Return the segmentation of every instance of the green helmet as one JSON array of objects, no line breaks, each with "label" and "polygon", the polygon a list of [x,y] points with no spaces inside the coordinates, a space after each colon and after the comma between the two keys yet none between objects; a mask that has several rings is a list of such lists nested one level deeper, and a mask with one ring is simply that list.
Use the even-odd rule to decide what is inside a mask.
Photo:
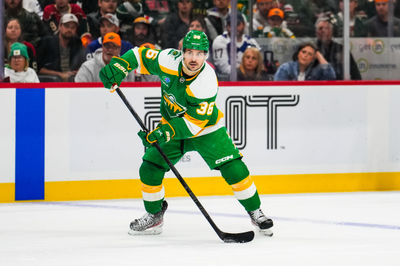
[{"label": "green helmet", "polygon": [[188,49],[202,50],[203,51],[208,52],[209,48],[209,42],[207,36],[204,32],[195,30],[190,30],[186,35],[183,40],[183,44],[182,48],[183,50]]}]

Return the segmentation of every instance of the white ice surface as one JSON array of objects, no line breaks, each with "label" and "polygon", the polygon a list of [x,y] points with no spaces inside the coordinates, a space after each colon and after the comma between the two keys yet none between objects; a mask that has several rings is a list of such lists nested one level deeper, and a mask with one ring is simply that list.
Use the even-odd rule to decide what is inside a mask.
[{"label": "white ice surface", "polygon": [[[220,240],[190,198],[168,198],[169,207],[164,218],[164,232],[157,236],[131,236],[127,234],[129,222],[145,213],[140,199],[126,200],[18,203],[0,204],[0,266],[20,266],[97,265],[149,265],[153,266],[164,265],[178,266],[183,265],[244,265],[248,266],[271,265],[400,265],[400,192],[372,192],[363,193],[267,195],[261,196],[263,210],[275,221],[274,236],[270,238],[257,234],[252,242],[244,244],[226,244]],[[221,230],[227,232],[239,232],[253,229],[247,215],[232,196],[224,197],[200,197],[201,202]]]}]

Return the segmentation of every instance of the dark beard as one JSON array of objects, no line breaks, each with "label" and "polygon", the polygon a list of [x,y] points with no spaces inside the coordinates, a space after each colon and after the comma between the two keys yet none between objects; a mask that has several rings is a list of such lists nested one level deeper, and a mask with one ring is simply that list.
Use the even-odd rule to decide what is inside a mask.
[{"label": "dark beard", "polygon": [[135,34],[134,39],[136,43],[141,43],[145,42],[146,38],[147,37],[143,34],[138,34],[140,35],[136,35]]}]

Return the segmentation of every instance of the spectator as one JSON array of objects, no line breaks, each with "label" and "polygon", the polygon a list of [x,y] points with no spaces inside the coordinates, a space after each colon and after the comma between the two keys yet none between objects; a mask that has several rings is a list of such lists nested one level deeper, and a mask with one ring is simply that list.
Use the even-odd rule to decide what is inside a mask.
[{"label": "spectator", "polygon": [[133,22],[133,28],[128,32],[127,39],[128,40],[132,43],[134,47],[137,46],[139,47],[147,43],[153,44],[157,49],[160,48],[156,43],[155,34],[152,28],[152,26],[147,18],[143,17],[137,17]]},{"label": "spectator", "polygon": [[[100,19],[100,29],[101,37],[100,37],[93,41],[89,44],[86,50],[86,59],[94,58],[93,57],[96,50],[102,47],[103,40],[102,39],[107,33],[112,32],[118,33],[119,29],[119,21],[116,15],[115,14],[107,13]],[[133,48],[133,46],[130,42],[122,40],[121,41],[121,54],[122,54]]]},{"label": "spectator", "polygon": [[213,0],[214,5],[211,9],[207,10],[207,15],[205,18],[205,20],[207,28],[211,42],[219,35],[221,35],[226,29],[226,20],[229,15],[230,11],[229,7],[230,1],[228,0]]},{"label": "spectator", "polygon": [[60,18],[59,31],[57,35],[48,36],[42,40],[38,50],[38,62],[39,74],[50,75],[58,78],[62,81],[71,81],[85,58],[82,44],[79,38],[76,34],[79,22],[77,17],[73,14],[65,14]]},{"label": "spectator", "polygon": [[183,38],[188,31],[189,23],[191,19],[192,15],[193,4],[191,0],[178,0],[177,7],[177,13],[173,13],[168,16],[163,26],[163,30],[161,32],[162,48],[178,48],[179,40]]},{"label": "spectator", "polygon": [[[227,22],[227,31],[217,37],[214,41],[212,45],[213,59],[215,65],[217,69],[217,74],[221,76],[227,75],[231,72],[230,57],[230,41],[231,43],[230,34],[231,29],[230,24],[230,17],[228,17]],[[242,57],[244,51],[250,46],[254,46],[260,49],[260,47],[256,41],[248,36],[244,34],[245,22],[242,15],[238,13],[237,18],[237,37],[236,41],[237,53],[237,63],[236,68],[239,67]]]},{"label": "spectator", "polygon": [[268,16],[269,12],[273,7],[273,0],[257,0],[256,7],[257,8],[253,18],[253,36],[257,36],[262,35],[263,29],[269,25],[268,22]]},{"label": "spectator", "polygon": [[98,8],[98,0],[82,0],[82,8],[86,15],[87,14],[92,13],[92,12],[96,12]]},{"label": "spectator", "polygon": [[5,41],[4,43],[5,47],[5,51],[4,56],[5,54],[4,63],[8,63],[8,55],[10,54],[11,50],[11,45],[14,43],[18,42],[22,43],[27,47],[27,51],[29,58],[29,66],[35,70],[36,72],[37,70],[36,50],[34,47],[31,43],[27,42],[22,39],[22,32],[20,23],[18,19],[16,18],[11,18],[6,22],[5,37]]},{"label": "spectator", "polygon": [[310,7],[311,5],[311,0],[285,0],[285,5],[282,6],[285,12],[285,19],[287,23],[287,27],[289,27],[294,33],[296,37],[310,37],[315,35],[314,29],[315,15]]},{"label": "spectator", "polygon": [[116,14],[116,10],[118,5],[118,0],[98,0],[98,5],[99,9],[95,12],[89,13],[87,16],[89,28],[91,34],[93,39],[96,39],[101,36],[100,31],[100,21],[101,17],[108,13],[115,14]]},{"label": "spectator", "polygon": [[[362,11],[361,12],[357,11],[358,4],[358,0],[350,0],[349,10],[350,18],[350,27],[349,32],[351,37],[355,37],[355,32],[359,32],[362,31],[363,25],[363,24],[367,18],[366,12]],[[337,23],[337,32],[339,37],[343,36],[343,20],[344,22],[343,13],[344,4],[343,0],[339,0],[339,7],[340,11],[337,13],[336,17],[338,22]]]},{"label": "spectator", "polygon": [[[389,37],[388,30],[389,7],[388,0],[375,0],[376,15],[369,19],[365,21],[363,29],[356,34],[362,37],[366,36],[371,37]],[[400,19],[396,17],[393,17],[393,31],[391,36],[396,37],[400,37]]]},{"label": "spectator", "polygon": [[117,16],[120,21],[120,27],[122,36],[132,29],[133,26],[132,23],[137,17],[143,17],[144,15],[144,6],[146,6],[146,4],[141,2],[140,0],[126,0],[122,2],[124,3],[119,4],[116,10],[116,12]]},{"label": "spectator", "polygon": [[5,16],[4,18],[6,22],[11,18],[17,18],[20,22],[22,29],[22,39],[33,44],[36,47],[41,38],[48,35],[46,28],[39,16],[35,13],[31,13],[25,10],[22,6],[22,0],[5,0]]},{"label": "spectator", "polygon": [[[83,63],[75,77],[75,82],[100,82],[99,73],[102,67],[110,63],[112,56],[120,56],[121,50],[121,39],[119,35],[113,32],[109,32],[104,36],[102,44],[102,49],[97,50],[94,55],[94,57]],[[135,76],[133,72],[130,72],[124,81],[135,81]]]},{"label": "spectator", "polygon": [[5,66],[4,73],[5,80],[14,83],[38,83],[39,81],[38,77],[36,73],[33,69],[29,67],[29,58],[27,48],[23,43],[16,42],[11,45],[11,50],[9,56],[9,64]]},{"label": "spectator", "polygon": [[263,61],[262,55],[258,49],[254,47],[249,47],[244,51],[240,65],[237,71],[237,81],[251,81],[264,80],[268,80],[268,76],[266,71],[264,70]]},{"label": "spectator", "polygon": [[[344,76],[343,69],[343,45],[338,43],[333,40],[333,26],[329,20],[325,17],[320,17],[315,24],[316,28],[317,44],[318,49],[335,70],[337,80],[343,80]],[[352,80],[361,80],[361,76],[356,63],[352,55],[350,53],[350,75]]]},{"label": "spectator", "polygon": [[170,14],[176,12],[176,0],[142,0],[142,1],[144,5],[144,14],[148,15],[149,17],[153,18],[156,25],[162,25],[165,21],[166,17]]},{"label": "spectator", "polygon": [[280,66],[275,74],[274,79],[276,81],[294,81],[317,80],[335,80],[336,78],[334,70],[330,64],[326,60],[314,44],[310,43],[302,43],[292,57],[293,61],[287,62]]},{"label": "spectator", "polygon": [[269,10],[268,19],[268,25],[263,29],[263,33],[262,36],[270,38],[275,37],[280,37],[295,38],[295,37],[292,31],[291,31],[286,27],[283,26],[287,23],[284,23],[284,13],[281,9],[277,8],[273,8]]},{"label": "spectator", "polygon": [[[204,19],[200,16],[196,16],[192,18],[189,24],[189,27],[188,31],[195,30],[205,32],[207,35],[206,29],[206,25]],[[182,50],[183,42],[183,37],[179,42],[178,49],[181,50]]]},{"label": "spectator", "polygon": [[41,19],[43,15],[43,11],[38,1],[38,0],[22,0],[23,8],[29,12],[31,12],[36,13]]},{"label": "spectator", "polygon": [[207,14],[207,10],[213,7],[213,0],[193,0],[193,15],[200,16],[206,16]]},{"label": "spectator", "polygon": [[88,26],[86,14],[83,11],[77,4],[69,3],[69,0],[55,0],[55,4],[51,4],[46,6],[43,12],[43,20],[47,26],[49,31],[54,34],[57,34],[58,30],[58,26],[60,21],[61,16],[68,13],[72,13],[78,18],[79,24],[77,32],[78,35],[81,39],[83,46],[85,47],[89,44],[92,39],[91,35],[88,31]]}]

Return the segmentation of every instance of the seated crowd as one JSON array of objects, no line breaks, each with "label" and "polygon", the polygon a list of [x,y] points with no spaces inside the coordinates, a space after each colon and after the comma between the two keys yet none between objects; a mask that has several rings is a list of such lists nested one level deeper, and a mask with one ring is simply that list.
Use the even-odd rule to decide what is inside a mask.
[{"label": "seated crowd", "polygon": [[[210,53],[208,61],[215,69],[220,80],[229,80],[232,67],[237,71],[237,80],[340,80],[344,78],[342,57],[343,45],[333,39],[343,35],[343,1],[325,0],[256,0],[250,17],[247,0],[238,1],[238,10],[236,19],[231,18],[230,0],[55,0],[5,0],[4,29],[4,48],[5,82],[61,82],[69,81],[84,82],[99,82],[98,72],[112,57],[121,55],[135,46],[143,46],[155,49],[173,48],[181,49],[182,39],[189,30],[196,29],[206,33],[210,41]],[[400,37],[400,19],[396,17],[400,12],[400,5],[394,2],[393,32],[388,33],[389,0],[350,0],[350,37]],[[300,43],[292,57],[293,61],[281,62],[270,60],[269,55],[274,52],[263,49],[258,42],[259,38],[277,38],[275,37],[292,39],[308,37],[316,41]],[[230,36],[232,28],[236,28],[236,66],[231,66],[230,52],[231,40]],[[350,75],[352,80],[360,80],[361,76],[354,58],[350,54]],[[125,80],[130,81],[157,81],[156,77],[143,75],[133,72]],[[231,26],[231,21],[236,21],[236,27]]]}]

